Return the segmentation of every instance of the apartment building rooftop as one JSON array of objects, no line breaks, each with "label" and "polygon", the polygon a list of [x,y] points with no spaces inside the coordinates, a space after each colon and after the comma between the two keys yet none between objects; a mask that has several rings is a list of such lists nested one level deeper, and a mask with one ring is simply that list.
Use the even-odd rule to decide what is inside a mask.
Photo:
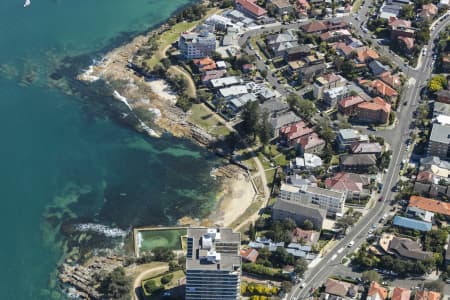
[{"label": "apartment building rooftop", "polygon": [[[188,228],[188,248],[186,260],[186,268],[189,270],[206,270],[229,271],[235,271],[240,268],[241,258],[239,254],[240,240],[240,233],[233,232],[231,228]],[[224,242],[225,243],[234,246],[223,247]]]}]

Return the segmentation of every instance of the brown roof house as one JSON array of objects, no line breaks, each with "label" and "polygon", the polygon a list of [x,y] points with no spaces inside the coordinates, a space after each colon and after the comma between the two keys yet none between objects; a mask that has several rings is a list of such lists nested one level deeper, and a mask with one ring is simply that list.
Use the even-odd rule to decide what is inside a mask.
[{"label": "brown roof house", "polygon": [[320,235],[321,234],[317,231],[309,230],[304,230],[300,228],[297,227],[293,229],[291,242],[302,242],[302,244],[309,245],[314,245],[318,242]]},{"label": "brown roof house", "polygon": [[299,150],[300,149],[301,153],[308,153],[317,154],[321,153],[323,149],[325,146],[326,142],[318,136],[319,135],[315,132],[307,136],[302,137],[297,141]]},{"label": "brown roof house", "polygon": [[422,250],[422,246],[417,242],[407,238],[394,237],[389,244],[388,251],[400,257],[416,260],[422,261],[430,259],[434,256],[432,252],[427,252]]},{"label": "brown roof house", "polygon": [[368,176],[359,174],[344,172],[339,172],[332,177],[325,179],[325,185],[328,189],[342,191],[347,191],[347,199],[359,199],[367,197],[369,193],[370,178]]},{"label": "brown roof house", "polygon": [[351,96],[344,98],[339,101],[338,102],[338,108],[339,112],[345,115],[353,115],[356,113],[356,109],[357,105],[366,101],[359,95],[355,95],[357,96]]},{"label": "brown roof house", "polygon": [[374,143],[370,143],[356,142],[358,143],[354,143],[351,147],[351,152],[354,154],[374,154],[378,157],[382,152],[382,147],[379,143],[375,142]]},{"label": "brown roof house", "polygon": [[236,9],[244,13],[253,18],[259,19],[267,15],[267,11],[263,8],[258,5],[257,6],[256,0],[235,0]]},{"label": "brown roof house", "polygon": [[333,279],[329,278],[328,278],[324,285],[325,287],[325,293],[336,296],[344,298],[354,298],[356,295],[358,290],[356,286],[350,283]]},{"label": "brown roof house", "polygon": [[361,173],[367,173],[371,167],[376,167],[377,161],[375,154],[344,154],[339,157],[340,161],[340,166],[341,170],[346,171]]},{"label": "brown roof house", "polygon": [[410,300],[411,294],[411,290],[404,288],[399,287],[395,287],[392,294],[391,299],[392,300]]},{"label": "brown roof house", "polygon": [[372,281],[369,288],[367,295],[367,300],[386,300],[388,296],[388,290],[376,282],[374,281]]},{"label": "brown roof house", "polygon": [[390,71],[386,71],[388,72],[381,73],[378,77],[384,82],[392,87],[397,89],[401,87],[401,83],[400,76],[398,75],[393,75]]},{"label": "brown roof house", "polygon": [[371,123],[384,124],[388,122],[391,111],[391,105],[379,97],[375,97],[371,102],[367,101],[357,104],[355,116],[360,122]]},{"label": "brown roof house", "polygon": [[437,97],[437,101],[440,102],[450,104],[450,90],[442,90],[436,93]]},{"label": "brown roof house", "polygon": [[441,298],[441,294],[437,292],[433,291],[429,291],[421,290],[422,291],[417,291],[415,295],[414,300],[438,300]]},{"label": "brown roof house", "polygon": [[243,260],[246,261],[250,262],[255,263],[259,255],[259,253],[256,249],[250,248],[246,248],[248,249],[242,249],[240,250],[240,254]]},{"label": "brown roof house", "polygon": [[427,4],[423,4],[422,6],[422,9],[419,15],[422,20],[429,22],[436,16],[438,12],[438,8],[435,4],[431,3]]}]

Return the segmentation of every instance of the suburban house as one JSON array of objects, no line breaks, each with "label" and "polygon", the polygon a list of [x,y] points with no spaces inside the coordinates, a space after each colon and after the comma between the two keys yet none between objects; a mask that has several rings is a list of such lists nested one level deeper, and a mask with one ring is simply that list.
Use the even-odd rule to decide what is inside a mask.
[{"label": "suburban house", "polygon": [[322,63],[318,63],[320,64],[316,64],[304,67],[299,70],[299,80],[302,82],[310,82],[312,81],[314,77],[322,75],[326,70],[327,68],[326,64]]},{"label": "suburban house", "polygon": [[378,157],[382,152],[382,147],[378,142],[370,143],[363,143],[357,142],[351,146],[351,153],[356,154],[374,154]]},{"label": "suburban house", "polygon": [[255,263],[259,255],[259,253],[257,250],[250,247],[249,248],[240,250],[240,254],[243,260],[243,261]]},{"label": "suburban house", "polygon": [[244,82],[240,77],[236,76],[229,76],[227,77],[219,78],[215,79],[211,79],[209,83],[210,87],[215,90],[232,86],[237,85],[242,85]]},{"label": "suburban house", "polygon": [[318,134],[314,132],[314,133],[311,134],[307,136],[301,137],[298,141],[296,146],[297,146],[301,153],[305,154],[306,153],[321,153],[326,144],[324,140],[320,138]]},{"label": "suburban house", "polygon": [[294,30],[288,30],[281,33],[271,35],[266,38],[266,43],[271,51],[274,57],[283,57],[286,51],[290,49],[294,48],[298,46],[298,38]]},{"label": "suburban house", "polygon": [[207,71],[209,71],[217,69],[217,67],[216,63],[212,58],[208,57],[203,57],[205,58],[195,59],[194,58],[193,63],[199,72],[200,73],[204,73]]},{"label": "suburban house", "polygon": [[284,58],[286,62],[295,61],[299,60],[311,54],[311,48],[307,45],[296,45],[298,46],[289,49],[285,51]]},{"label": "suburban house", "polygon": [[427,222],[410,218],[399,216],[395,216],[393,220],[393,225],[396,226],[409,229],[426,232],[431,230],[433,225],[429,222]]},{"label": "suburban house", "polygon": [[417,174],[416,181],[422,182],[438,184],[442,179],[447,183],[450,179],[450,163],[446,161],[442,160],[438,157],[433,156],[429,157],[421,158],[420,162],[421,160],[418,176]]},{"label": "suburban house", "polygon": [[[386,253],[395,255],[399,257],[420,261],[427,260],[433,257],[433,252],[427,252],[422,250],[422,246],[417,242],[407,238],[402,238],[395,236],[391,238],[387,239],[380,238],[380,243],[386,240],[390,239]],[[382,245],[383,250],[386,249]]]},{"label": "suburban house", "polygon": [[386,72],[379,74],[378,77],[380,79],[385,83],[396,89],[400,88],[401,87],[401,83],[400,76],[398,75],[393,75],[390,71],[386,71]]},{"label": "suburban house", "polygon": [[441,296],[442,295],[438,292],[432,291],[420,290],[415,293],[415,295],[414,300],[440,300]]},{"label": "suburban house", "polygon": [[313,94],[314,98],[318,99],[322,99],[323,98],[323,94],[325,90],[338,87],[341,87],[345,85],[347,81],[340,75],[336,75],[335,73],[329,73],[318,77],[314,82],[313,89]]},{"label": "suburban house", "polygon": [[181,34],[178,44],[180,52],[185,59],[189,59],[202,58],[209,56],[211,56],[216,49],[216,38],[215,34],[207,31],[200,32],[186,32]]},{"label": "suburban house", "polygon": [[436,156],[444,160],[450,160],[450,127],[448,126],[437,124],[433,124],[432,130],[429,139],[427,153],[428,156]]},{"label": "suburban house", "polygon": [[320,34],[320,39],[325,42],[330,43],[341,41],[341,42],[344,41],[348,40],[349,37],[351,37],[351,33],[346,29],[338,29],[338,30],[323,32],[325,33]]},{"label": "suburban house", "polygon": [[272,135],[274,138],[278,138],[280,129],[285,126],[291,124],[295,123],[301,120],[301,118],[297,116],[294,112],[290,111],[286,111],[288,112],[276,113],[269,116],[269,122],[271,125],[272,131]]},{"label": "suburban house", "polygon": [[358,288],[353,284],[346,282],[328,278],[324,285],[325,287],[325,293],[331,295],[343,298],[344,299],[349,298],[353,298],[357,295],[358,291]]},{"label": "suburban house", "polygon": [[373,94],[373,96],[379,96],[385,99],[389,102],[392,103],[396,101],[398,97],[398,92],[387,84],[382,81],[378,79],[377,79],[373,81],[365,80],[361,80],[359,81],[360,85],[364,87],[369,93]]},{"label": "suburban house", "polygon": [[325,179],[325,187],[331,190],[343,191],[347,191],[347,199],[355,199],[355,200],[368,197],[370,193],[369,188],[371,181],[368,176],[359,174],[343,172],[339,172],[332,177]]},{"label": "suburban house", "polygon": [[276,13],[276,14],[280,16],[288,14],[292,12],[293,12],[293,7],[289,1],[290,0],[268,0],[266,3],[266,8],[268,4],[269,5],[273,5],[275,7]]},{"label": "suburban house", "polygon": [[258,5],[257,6],[256,0],[235,0],[235,3],[236,9],[251,17],[256,19],[260,19],[267,15],[267,11],[263,8]]},{"label": "suburban house", "polygon": [[448,203],[432,199],[419,196],[411,196],[410,198],[408,207],[414,207],[427,211],[443,215],[450,216],[450,203]]},{"label": "suburban house", "polygon": [[379,57],[378,53],[374,50],[368,47],[363,46],[356,49],[355,48],[356,54],[356,61],[359,63],[363,64],[367,64],[379,58]]},{"label": "suburban house", "polygon": [[258,100],[256,96],[252,93],[249,93],[245,94],[239,95],[233,98],[229,99],[227,107],[234,113],[238,112],[244,107],[246,103],[251,102],[257,101]]},{"label": "suburban house", "polygon": [[391,40],[399,42],[402,48],[410,50],[414,46],[415,38],[415,30],[411,26],[411,21],[399,19],[395,17],[390,17],[388,23],[390,31],[390,36]]},{"label": "suburban house", "polygon": [[340,150],[350,149],[351,145],[352,145],[357,142],[369,142],[369,138],[367,135],[363,135],[358,131],[354,129],[340,129],[338,132],[336,139]]},{"label": "suburban house", "polygon": [[372,167],[376,167],[377,163],[376,155],[372,154],[349,154],[345,155],[341,155],[339,158],[340,162],[340,167],[342,171],[345,171],[361,173],[367,173]]},{"label": "suburban house", "polygon": [[305,170],[310,170],[321,167],[323,164],[322,159],[318,156],[314,154],[308,153],[304,153],[304,157],[297,157],[294,159],[290,161],[290,169],[293,173],[297,173],[301,172]]},{"label": "suburban house", "polygon": [[378,76],[390,70],[390,67],[386,65],[383,64],[377,60],[374,60],[369,63],[369,67],[371,71],[374,76]]},{"label": "suburban house", "polygon": [[304,230],[300,228],[297,227],[293,229],[292,233],[292,237],[291,241],[294,242],[301,242],[302,244],[309,245],[311,246],[316,244],[318,241],[320,237],[320,232],[312,230]]},{"label": "suburban house", "polygon": [[435,102],[433,108],[433,118],[439,116],[439,115],[443,115],[450,116],[450,104],[448,104],[440,102]]},{"label": "suburban house", "polygon": [[303,26],[303,31],[306,33],[319,33],[324,32],[328,30],[328,27],[325,22],[319,21],[314,21],[312,22],[307,24]]},{"label": "suburban house", "polygon": [[391,300],[410,300],[411,296],[411,290],[404,288],[399,287],[395,287],[393,290],[391,298]]},{"label": "suburban house", "polygon": [[355,95],[357,96],[352,96],[346,97],[338,101],[338,108],[339,112],[345,115],[353,115],[356,113],[356,109],[357,105],[366,101],[359,95]]},{"label": "suburban house", "polygon": [[368,101],[362,102],[357,105],[355,111],[355,117],[361,122],[384,124],[389,121],[389,116],[391,112],[391,105],[379,97],[375,97],[370,102]]},{"label": "suburban house", "polygon": [[298,18],[307,18],[308,16],[308,12],[311,10],[311,6],[307,0],[297,0],[295,3],[295,10],[297,14]]},{"label": "suburban house", "polygon": [[442,90],[437,92],[436,93],[437,97],[437,101],[440,102],[450,104],[450,90]]},{"label": "suburban house", "polygon": [[392,17],[398,17],[404,5],[410,3],[410,0],[385,0],[385,1],[380,9],[380,18],[383,19],[389,19]]},{"label": "suburban house", "polygon": [[203,73],[201,79],[203,85],[205,85],[209,84],[210,80],[215,79],[221,78],[226,74],[226,70],[211,70]]},{"label": "suburban house", "polygon": [[408,207],[406,211],[406,215],[415,219],[419,219],[426,222],[431,223],[432,223],[434,217],[434,213],[421,209],[417,207]]},{"label": "suburban house", "polygon": [[315,229],[319,230],[321,229],[326,218],[327,212],[318,205],[310,203],[305,203],[280,199],[278,199],[275,203],[272,208],[272,216],[273,220],[282,220],[291,219],[295,221],[298,226],[302,226],[307,219],[312,222]]},{"label": "suburban house", "polygon": [[367,293],[367,300],[386,300],[388,296],[388,290],[376,282],[374,281],[372,281],[370,285],[369,289]]},{"label": "suburban house", "polygon": [[300,138],[308,136],[315,132],[314,131],[314,130],[306,125],[306,123],[302,121],[300,121],[293,124],[285,126],[280,129],[280,133],[279,135],[282,143],[291,147],[296,145],[298,142]]},{"label": "suburban house", "polygon": [[422,6],[422,9],[419,15],[421,19],[427,22],[429,22],[433,20],[436,16],[438,13],[438,8],[435,4],[431,3],[427,4],[423,4]]}]

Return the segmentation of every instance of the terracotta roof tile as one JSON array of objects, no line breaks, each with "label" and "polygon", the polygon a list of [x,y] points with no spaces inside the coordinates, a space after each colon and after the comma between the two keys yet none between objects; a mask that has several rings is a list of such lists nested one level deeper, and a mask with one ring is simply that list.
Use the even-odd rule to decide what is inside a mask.
[{"label": "terracotta roof tile", "polygon": [[417,207],[424,210],[432,212],[446,215],[450,216],[450,203],[448,203],[428,198],[417,196],[411,196],[409,202],[409,206],[412,207]]}]

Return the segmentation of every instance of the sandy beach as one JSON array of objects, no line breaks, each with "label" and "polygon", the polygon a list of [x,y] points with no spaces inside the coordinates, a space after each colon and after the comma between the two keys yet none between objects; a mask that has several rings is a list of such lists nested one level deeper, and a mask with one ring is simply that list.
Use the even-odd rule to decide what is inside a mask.
[{"label": "sandy beach", "polygon": [[221,226],[228,226],[241,216],[252,203],[256,195],[254,188],[246,172],[234,166],[231,167],[235,168],[233,178],[227,178],[223,179],[223,189],[221,193],[216,211],[209,217],[214,223]]}]

